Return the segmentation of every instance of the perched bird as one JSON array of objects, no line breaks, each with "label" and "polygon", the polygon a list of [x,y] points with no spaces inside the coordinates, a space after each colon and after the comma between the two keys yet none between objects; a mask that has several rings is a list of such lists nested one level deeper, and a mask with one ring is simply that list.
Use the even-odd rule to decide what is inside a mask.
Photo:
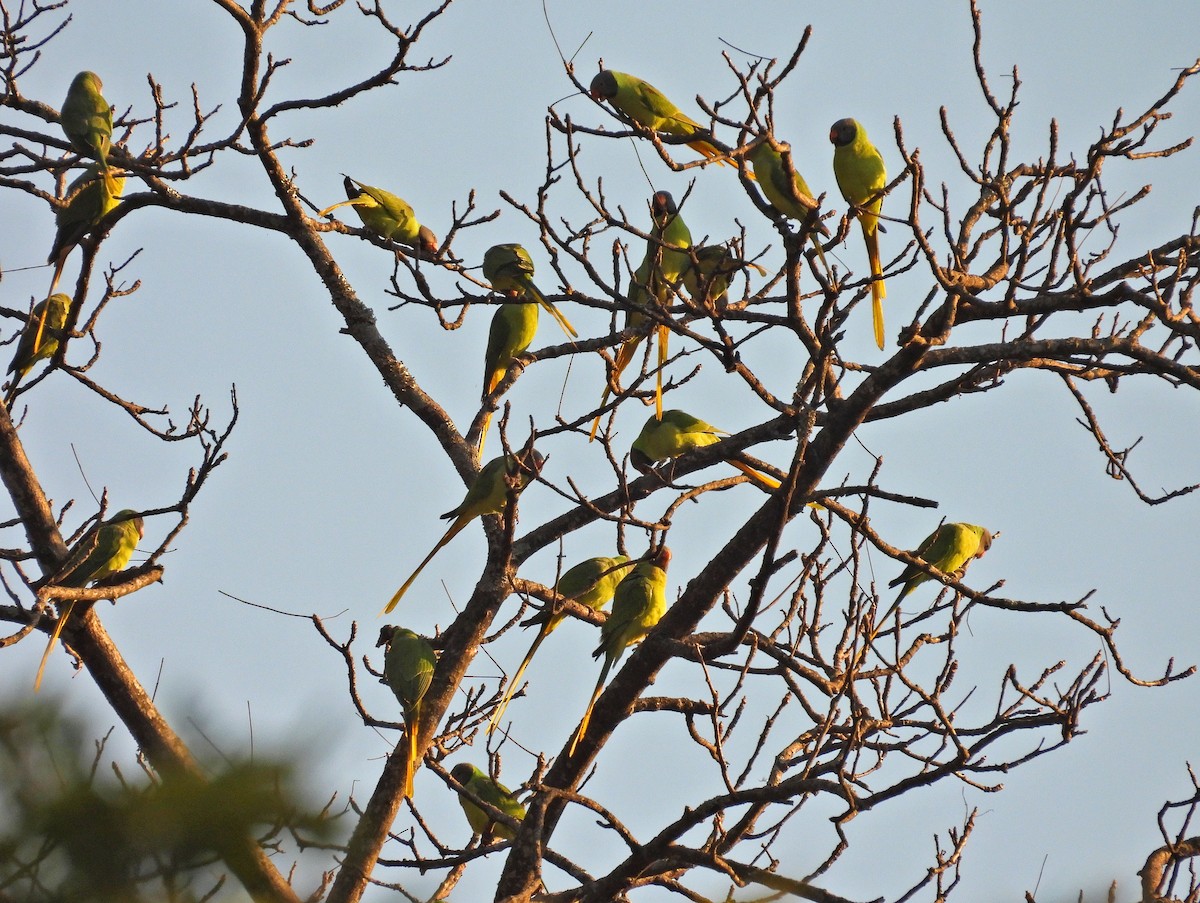
[{"label": "perched bird", "polygon": [[[692,450],[717,443],[726,432],[681,410],[675,409],[664,413],[661,421],[652,416],[646,422],[641,432],[634,441],[630,453],[630,462],[639,472],[650,473],[655,463],[679,457]],[[742,472],[753,482],[768,492],[780,487],[780,482],[733,458],[728,458],[727,462]]]},{"label": "perched bird", "polygon": [[820,210],[816,198],[796,166],[794,155],[792,159],[794,178],[789,180],[783,154],[784,150],[791,156],[790,145],[778,141],[782,151],[773,147],[765,135],[752,145],[746,156],[753,166],[757,182],[771,206],[781,215],[798,222],[817,251],[823,266],[829,270],[818,235],[830,236],[829,230],[820,217]]},{"label": "perched bird", "polygon": [[[131,509],[123,509],[84,536],[70,551],[66,560],[50,583],[62,587],[81,588],[112,575],[124,569],[130,560],[139,540],[144,536],[144,519]],[[63,607],[41,660],[35,680],[35,692],[40,688],[43,672],[49,656],[64,626],[75,608],[75,600],[68,600]]]},{"label": "perched bird", "polygon": [[[646,252],[655,259],[651,269],[651,293],[661,309],[665,310],[669,306],[671,292],[691,263],[687,251],[692,245],[692,238],[671,194],[665,190],[654,193],[651,206],[655,229],[654,234],[662,242]],[[662,373],[667,361],[669,329],[664,323],[658,326],[658,366],[656,386],[656,415],[660,420],[662,416]]]},{"label": "perched bird", "polygon": [[112,109],[102,94],[103,85],[99,76],[93,72],[83,71],[74,76],[60,112],[60,123],[67,138],[78,152],[95,160],[99,163],[112,195],[119,195],[120,191],[110,173],[108,161],[113,127]]},{"label": "perched bird", "polygon": [[833,168],[839,188],[845,200],[856,210],[866,246],[872,278],[873,321],[876,343],[880,349],[884,349],[884,324],[882,300],[886,295],[878,244],[879,219],[883,198],[882,193],[887,183],[886,168],[880,152],[868,139],[865,129],[855,119],[845,118],[835,122],[831,128],[829,137],[834,146]]},{"label": "perched bird", "polygon": [[[992,542],[992,533],[980,526],[963,523],[943,523],[921,543],[912,554],[946,575],[953,576],[960,570],[964,571],[972,559],[984,557]],[[917,586],[930,579],[930,574],[914,564],[908,564],[900,576],[888,583],[889,589],[904,584],[896,601],[896,605]]]},{"label": "perched bird", "polygon": [[348,176],[344,176],[344,188],[348,199],[321,210],[318,215],[326,216],[332,211],[343,206],[352,206],[367,230],[386,240],[398,242],[420,250],[431,257],[437,254],[438,240],[429,228],[419,223],[411,206],[405,201],[390,192],[361,183]]},{"label": "perched bird", "polygon": [[[119,196],[124,187],[125,177],[115,170],[105,174],[98,163],[92,163],[68,186],[63,205],[56,212],[56,235],[47,261],[55,267],[48,295],[54,294],[70,251],[110,212],[120,204]],[[34,343],[35,352],[40,348],[44,320],[39,326]]]},{"label": "perched bird", "polygon": [[479,472],[462,501],[457,507],[441,515],[442,519],[454,519],[447,531],[385,606],[382,615],[391,612],[407,590],[436,553],[476,517],[504,513],[509,491],[509,478],[515,480],[518,494],[537,475],[545,459],[540,453],[533,451],[497,457],[488,462]]},{"label": "perched bird", "polygon": [[[629,296],[629,308],[626,312],[625,329],[636,327],[645,322],[644,310],[652,298],[662,310],[669,306],[672,289],[681,279],[692,262],[688,250],[693,246],[690,231],[680,215],[672,194],[660,190],[651,197],[652,230],[644,259],[634,274]],[[619,348],[599,405],[603,408],[620,376],[632,360],[641,339],[640,335],[625,340]],[[659,346],[656,391],[656,416],[662,416],[662,371],[666,363],[669,328],[660,323],[657,330]],[[602,414],[598,414],[590,430],[589,441],[595,438]]]},{"label": "perched bird", "polygon": [[691,249],[696,260],[690,260],[683,276],[683,286],[694,302],[721,314],[725,309],[730,278],[745,268],[752,268],[766,276],[766,270],[758,264],[737,257],[727,245],[706,245]]},{"label": "perched bird", "polygon": [[421,701],[430,684],[436,663],[434,650],[425,638],[408,629],[386,625],[381,630],[376,646],[386,645],[384,660],[384,679],[402,706],[407,747],[407,767],[403,794],[407,799],[412,797],[415,772],[419,764],[417,746]]},{"label": "perched bird", "polygon": [[[525,818],[526,810],[507,787],[492,778],[472,764],[463,762],[455,765],[450,774],[467,791],[478,799],[518,822]],[[492,834],[503,839],[512,840],[516,835],[516,829],[505,823],[494,821],[492,816],[464,794],[459,792],[460,803],[473,832],[482,836]]]},{"label": "perched bird", "polygon": [[[20,380],[29,372],[38,361],[51,358],[57,350],[62,339],[72,300],[67,294],[56,293],[34,306],[19,339],[14,356],[7,370],[13,375],[4,400],[6,406],[11,406],[15,398]],[[36,337],[39,326],[44,326],[41,344],[35,348]]]},{"label": "perched bird", "polygon": [[610,670],[627,648],[643,639],[666,612],[666,572],[671,556],[670,550],[663,545],[647,560],[640,561],[617,586],[611,612],[601,629],[601,642],[593,654],[594,659],[604,655],[604,662],[596,685],[568,754],[573,755],[580,740],[585,736],[592,712]]},{"label": "perched bird", "polygon": [[512,296],[530,297],[552,315],[566,334],[573,339],[578,333],[562,313],[545,296],[533,282],[534,268],[530,254],[519,244],[511,243],[493,246],[485,253],[482,270],[484,276],[496,291]]},{"label": "perched bird", "polygon": [[[555,587],[555,591],[562,596],[598,611],[611,600],[616,588],[631,566],[626,556],[619,555],[612,557],[598,557],[585,560],[564,572]],[[524,658],[510,681],[503,697],[491,716],[488,733],[493,732],[499,723],[529,664],[543,641],[566,617],[566,611],[548,606],[536,615],[523,622],[522,626],[540,625],[539,630]]]},{"label": "perched bird", "polygon": [[[509,367],[517,357],[527,350],[536,333],[538,324],[538,308],[535,303],[515,302],[505,303],[497,309],[490,324],[487,347],[485,352],[483,390],[481,398],[484,402],[502,381]],[[489,411],[485,415],[481,425],[478,443],[478,452],[481,457],[494,411]]]},{"label": "perched bird", "polygon": [[708,159],[724,164],[724,154],[709,142],[710,133],[681,111],[655,87],[644,80],[628,74],[611,70],[600,70],[590,83],[590,96],[598,101],[607,100],[613,108],[630,120],[651,130],[684,137],[695,137],[686,143]]}]

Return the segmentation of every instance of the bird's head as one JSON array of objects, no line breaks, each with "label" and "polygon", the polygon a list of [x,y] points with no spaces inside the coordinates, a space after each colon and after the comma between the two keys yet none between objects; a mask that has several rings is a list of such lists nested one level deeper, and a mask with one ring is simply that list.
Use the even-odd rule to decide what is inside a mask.
[{"label": "bird's head", "polygon": [[858,124],[853,118],[843,118],[834,123],[830,130],[829,139],[836,147],[844,147],[850,145],[856,140],[858,133]]},{"label": "bird's head", "polygon": [[436,256],[439,244],[438,240],[432,230],[425,226],[421,226],[418,233],[418,237],[417,241],[419,249],[430,257]]},{"label": "bird's head", "polygon": [[678,208],[670,192],[666,191],[656,191],[652,197],[651,202],[651,209],[652,217],[657,223],[661,223],[671,216],[678,214]]},{"label": "bird's head", "polygon": [[979,543],[979,548],[974,557],[981,558],[989,549],[993,541],[993,535],[986,529],[982,529],[980,534]]},{"label": "bird's head", "polygon": [[139,539],[144,537],[144,519],[132,509],[123,509],[114,514],[109,523],[117,524],[127,521],[131,521],[136,529]]},{"label": "bird's head", "polygon": [[610,70],[602,70],[591,80],[589,94],[593,99],[598,100],[610,99],[616,96],[618,88],[615,77]]},{"label": "bird's head", "polygon": [[464,786],[475,776],[477,769],[469,763],[464,762],[455,765],[451,771],[451,775],[459,784]]},{"label": "bird's head", "polygon": [[640,448],[635,445],[631,450],[629,456],[631,465],[642,474],[649,474],[653,469],[654,463],[646,453]]},{"label": "bird's head", "polygon": [[538,476],[545,462],[545,457],[539,452],[528,447],[510,457],[515,464],[515,468],[510,468],[510,473],[520,473],[523,479],[527,481],[534,479]]},{"label": "bird's head", "polygon": [[663,544],[657,551],[651,560],[656,567],[664,571],[666,570],[669,564],[672,554],[669,548]]},{"label": "bird's head", "polygon": [[72,90],[81,87],[88,86],[97,93],[102,92],[103,86],[101,78],[94,72],[85,70],[78,73],[73,80],[71,87]]}]

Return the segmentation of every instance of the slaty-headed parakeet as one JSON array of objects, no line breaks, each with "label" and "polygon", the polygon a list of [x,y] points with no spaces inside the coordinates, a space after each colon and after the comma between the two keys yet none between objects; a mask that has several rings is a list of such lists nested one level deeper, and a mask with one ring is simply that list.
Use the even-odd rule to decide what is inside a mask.
[{"label": "slaty-headed parakeet", "polygon": [[411,206],[404,200],[385,190],[366,185],[348,176],[344,176],[344,188],[348,199],[321,210],[318,215],[326,216],[332,211],[343,206],[353,206],[366,229],[384,239],[404,244],[419,250],[431,257],[435,256],[438,248],[438,240],[429,228],[419,223]]},{"label": "slaty-headed parakeet", "polygon": [[629,74],[612,70],[601,70],[591,81],[589,94],[596,100],[607,100],[616,110],[627,118],[651,130],[684,137],[698,136],[686,143],[707,158],[722,163],[725,155],[710,143],[707,130],[685,114],[654,86],[643,80]]},{"label": "slaty-headed parakeet", "polygon": [[[527,811],[509,789],[470,763],[458,763],[451,771],[451,775],[468,793],[517,822],[523,820]],[[464,793],[459,792],[460,803],[473,832],[485,837],[490,834],[509,841],[515,838],[516,830],[513,826],[498,821]]]},{"label": "slaty-headed parakeet", "polygon": [[[639,472],[646,473],[651,471],[655,463],[677,458],[692,450],[717,443],[726,432],[681,410],[674,409],[664,412],[661,421],[652,416],[646,422],[639,436],[634,440],[630,454],[630,462]],[[768,492],[780,487],[780,482],[736,459],[728,458],[728,463],[742,472],[753,482]]]},{"label": "slaty-headed parakeet", "polygon": [[845,200],[856,210],[866,246],[870,265],[874,332],[877,345],[881,350],[884,346],[884,323],[882,301],[886,296],[878,243],[879,221],[883,198],[882,193],[887,183],[886,168],[880,152],[870,141],[863,126],[852,118],[844,118],[834,123],[830,131],[830,140],[834,145],[833,169],[839,188]]},{"label": "slaty-headed parakeet", "polygon": [[585,736],[593,709],[611,669],[627,648],[643,639],[666,613],[666,572],[671,556],[670,550],[663,545],[646,559],[639,561],[617,586],[611,612],[601,629],[601,642],[593,654],[594,659],[604,655],[604,662],[597,682],[569,752],[572,756],[581,739]]},{"label": "slaty-headed parakeet", "polygon": [[[629,296],[630,307],[626,314],[625,328],[637,327],[647,318],[641,312],[651,299],[664,311],[669,305],[674,286],[680,282],[691,261],[688,251],[692,245],[692,236],[671,194],[666,191],[658,191],[651,198],[652,227],[644,259],[634,275]],[[619,348],[600,403],[602,409],[620,375],[632,360],[641,339],[637,336],[625,340]],[[667,347],[669,327],[660,323],[657,329],[659,347],[656,387],[656,416],[662,415],[662,373],[668,356]],[[589,436],[589,441],[595,437],[602,414],[594,420]]]},{"label": "slaty-headed parakeet", "polygon": [[102,93],[103,86],[100,78],[95,72],[83,71],[76,75],[70,85],[60,113],[60,123],[67,138],[78,152],[98,162],[105,178],[109,180],[109,192],[115,196],[120,194],[120,190],[112,179],[109,170],[108,158],[113,128],[112,109]]},{"label": "slaty-headed parakeet", "polygon": [[[56,212],[56,234],[47,262],[54,265],[54,272],[48,296],[54,294],[70,251],[110,212],[120,204],[119,196],[124,187],[124,175],[113,169],[105,176],[99,164],[94,163],[86,167],[83,173],[69,184],[63,204]],[[44,323],[39,326],[34,345],[35,350],[40,348]]]},{"label": "slaty-headed parakeet", "polygon": [[[536,334],[539,319],[537,304],[530,302],[513,301],[502,305],[496,311],[491,322],[485,356],[483,390],[481,398],[485,401],[502,381],[509,367],[517,357],[526,351]],[[493,412],[489,411],[484,417],[480,430],[478,452],[482,455]]]},{"label": "slaty-headed parakeet", "polygon": [[425,638],[408,629],[387,625],[382,628],[376,645],[386,645],[384,660],[384,680],[397,698],[403,710],[407,757],[406,775],[404,785],[404,797],[411,798],[413,794],[413,780],[419,764],[417,747],[421,702],[430,684],[436,664],[436,656],[432,647]]},{"label": "slaty-headed parakeet", "polygon": [[[960,576],[972,559],[983,557],[993,541],[991,533],[981,526],[963,523],[944,523],[928,536],[912,554],[948,576]],[[914,564],[909,564],[899,576],[888,584],[892,588],[904,584],[896,601],[896,605],[917,586],[930,579],[931,575]]]},{"label": "slaty-headed parakeet", "polygon": [[515,454],[501,456],[491,460],[480,470],[461,503],[455,508],[441,515],[441,519],[453,519],[446,532],[386,605],[381,614],[390,613],[435,554],[466,526],[473,519],[484,515],[503,514],[507,503],[510,478],[516,482],[516,492],[520,492],[540,471],[545,458],[537,451],[523,451]]},{"label": "slaty-headed parakeet", "polygon": [[[123,509],[85,535],[69,552],[66,560],[50,583],[64,587],[81,588],[117,573],[125,568],[144,533],[144,520],[134,510]],[[74,609],[76,600],[68,600],[63,606],[38,668],[35,680],[35,691],[39,688],[48,658],[64,626]]]},{"label": "slaty-headed parakeet", "polygon": [[[820,210],[816,199],[797,167],[789,145],[784,142],[777,142],[779,148],[773,147],[769,138],[765,136],[756,141],[746,155],[753,167],[757,182],[770,205],[783,216],[798,222],[803,232],[811,241],[816,250],[825,269],[829,270],[820,241],[820,235],[829,236],[829,230],[820,217]],[[792,159],[794,177],[790,179],[784,157],[785,153]]]},{"label": "slaty-headed parakeet", "polygon": [[530,256],[521,244],[510,243],[493,246],[485,253],[482,270],[484,276],[496,291],[512,296],[530,297],[552,315],[566,334],[573,339],[578,333],[562,313],[545,296],[533,282],[534,266]]},{"label": "slaty-headed parakeet", "polygon": [[[626,556],[619,555],[612,557],[596,557],[580,562],[563,573],[554,589],[558,594],[595,610],[601,610],[612,598],[617,586],[631,567]],[[503,697],[491,716],[488,732],[493,732],[499,723],[529,664],[543,641],[566,617],[566,611],[549,606],[533,617],[523,622],[523,626],[540,625],[537,635],[510,681]]]},{"label": "slaty-headed parakeet", "polygon": [[[5,397],[5,405],[10,407],[15,398],[20,380],[29,372],[38,361],[49,359],[57,350],[62,339],[72,300],[67,294],[56,293],[34,306],[27,323],[21,334],[14,356],[7,370],[13,375]],[[40,346],[34,348],[39,325],[44,327]]]}]

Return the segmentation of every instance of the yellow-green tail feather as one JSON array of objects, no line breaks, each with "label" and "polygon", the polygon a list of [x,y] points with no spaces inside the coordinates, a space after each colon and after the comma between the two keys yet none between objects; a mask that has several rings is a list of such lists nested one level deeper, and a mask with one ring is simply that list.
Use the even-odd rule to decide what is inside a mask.
[{"label": "yellow-green tail feather", "polygon": [[527,668],[544,639],[552,632],[554,622],[549,620],[542,624],[536,637],[509,683],[501,700],[489,720],[488,732],[489,736],[496,729],[520,683]]},{"label": "yellow-green tail feather", "polygon": [[447,544],[458,532],[462,530],[472,518],[461,514],[452,524],[443,536],[391,599],[381,612],[381,616],[391,612],[418,576],[439,550]]},{"label": "yellow-green tail feather", "polygon": [[38,692],[43,677],[43,673],[51,653],[67,620],[73,612],[75,600],[69,600],[65,604],[40,661],[35,679],[34,691]]}]

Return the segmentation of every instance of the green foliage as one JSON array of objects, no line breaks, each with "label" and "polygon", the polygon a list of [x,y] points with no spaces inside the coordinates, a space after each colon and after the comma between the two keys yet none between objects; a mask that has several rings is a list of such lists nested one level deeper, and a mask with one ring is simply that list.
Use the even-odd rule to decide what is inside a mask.
[{"label": "green foliage", "polygon": [[280,760],[224,761],[205,775],[176,774],[163,778],[128,774],[106,754],[106,740],[89,742],[80,723],[44,705],[13,707],[0,712],[0,807],[0,899],[110,903],[150,900],[201,900],[225,883],[219,859],[240,838],[252,836],[269,841],[287,829],[324,838],[333,824],[329,819],[302,814],[290,784],[294,764]]}]

